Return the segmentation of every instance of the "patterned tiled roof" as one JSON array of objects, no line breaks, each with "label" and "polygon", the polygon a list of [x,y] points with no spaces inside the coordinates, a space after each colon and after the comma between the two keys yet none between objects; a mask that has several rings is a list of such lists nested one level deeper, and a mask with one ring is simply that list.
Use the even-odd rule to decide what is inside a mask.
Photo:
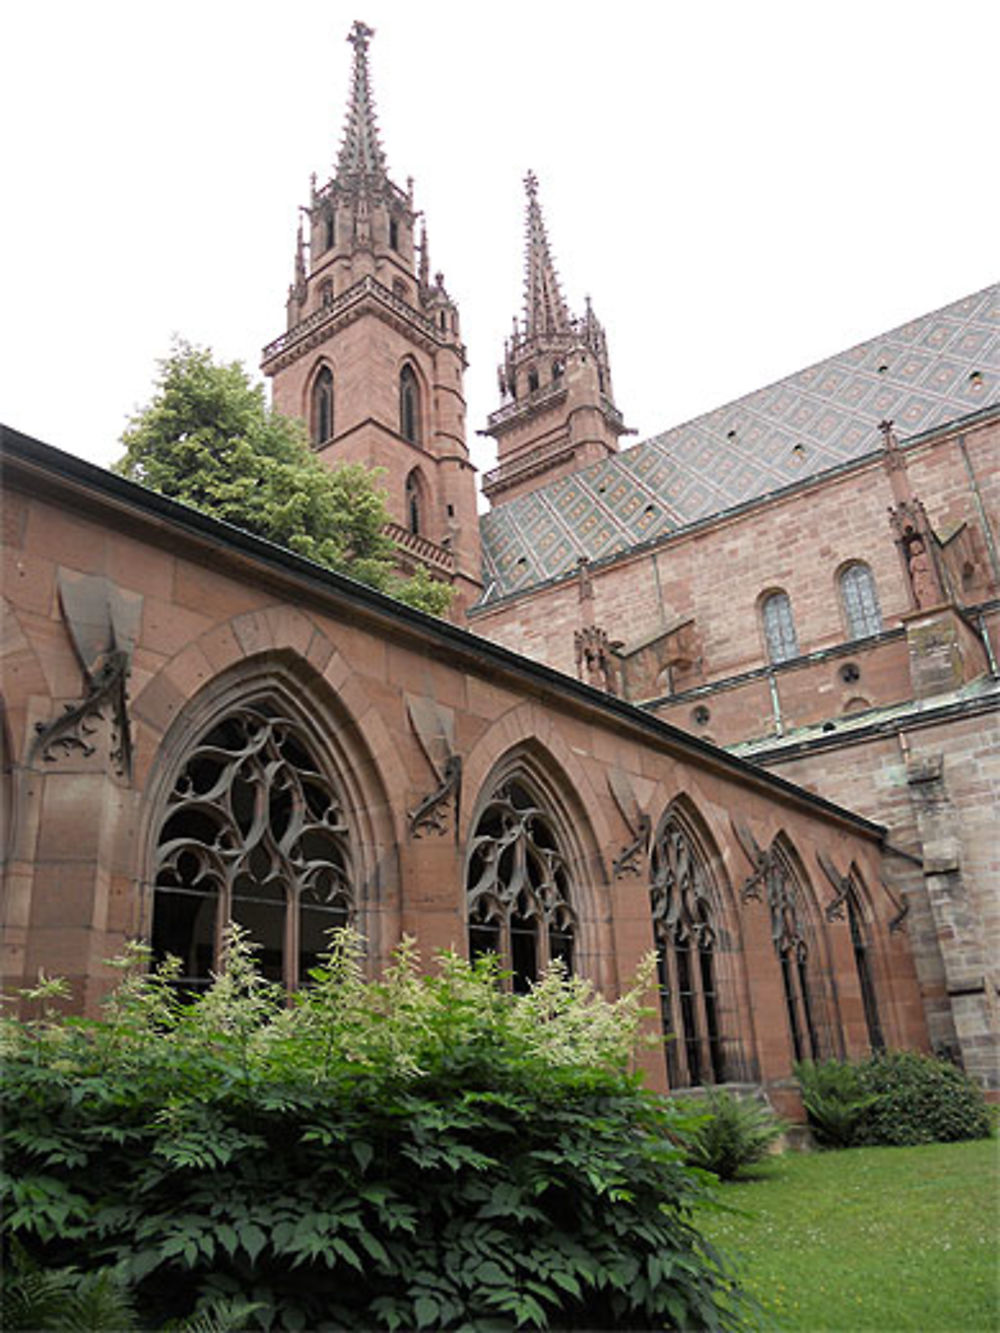
[{"label": "patterned tiled roof", "polygon": [[601,559],[865,455],[881,445],[878,422],[890,418],[901,441],[1000,401],[1000,285],[996,285],[910,322],[589,467],[509,501],[482,517],[485,602],[571,571],[580,556]]}]

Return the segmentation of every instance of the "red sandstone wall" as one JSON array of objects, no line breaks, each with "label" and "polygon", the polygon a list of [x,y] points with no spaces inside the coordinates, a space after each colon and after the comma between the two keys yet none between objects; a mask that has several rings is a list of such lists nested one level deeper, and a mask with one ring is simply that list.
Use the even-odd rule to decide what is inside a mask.
[{"label": "red sandstone wall", "polygon": [[[791,600],[801,654],[825,650],[846,642],[847,631],[837,587],[837,574],[849,561],[862,560],[872,568],[885,628],[898,627],[911,605],[908,583],[886,514],[894,498],[882,463],[876,463],[670,539],[656,551],[592,570],[593,602],[582,603],[574,579],[514,599],[504,605],[474,613],[471,623],[476,632],[568,672],[575,671],[573,634],[592,605],[594,622],[628,647],[692,616],[703,647],[700,668],[675,680],[676,691],[711,682],[767,665],[758,606],[761,594],[772,588],[784,588]],[[983,576],[970,591],[972,600],[989,596],[989,558],[977,505],[957,436],[906,451],[911,481],[940,537],[948,535],[964,519],[977,533]],[[836,668],[831,664],[818,673],[779,679],[794,725],[837,713],[847,700],[830,680]],[[1000,424],[993,422],[968,430],[963,436],[990,521],[997,530],[1000,507]],[[855,691],[875,706],[896,702],[911,695],[905,650],[877,648],[865,668],[864,688]],[[756,688],[747,698],[747,723],[742,729],[710,728],[719,742],[756,735],[762,714]],[[684,726],[680,712],[670,719]]]},{"label": "red sandstone wall", "polygon": [[[738,976],[726,1002],[744,1049],[746,1074],[774,1085],[790,1073],[789,1038],[766,906],[738,900],[751,867],[731,832],[733,815],[748,824],[763,847],[782,832],[798,851],[806,878],[803,889],[818,940],[813,962],[824,996],[819,1009],[829,1049],[860,1054],[867,1042],[847,927],[843,922],[824,927],[823,908],[831,893],[815,858],[822,849],[844,868],[854,862],[867,889],[883,1024],[895,1045],[926,1041],[920,998],[905,943],[886,929],[892,905],[875,892],[883,862],[877,843],[853,827],[671,738],[653,738],[626,721],[487,658],[472,640],[446,650],[387,614],[318,590],[216,545],[156,528],[127,509],[109,509],[79,493],[33,493],[12,491],[5,512],[4,588],[9,599],[3,663],[15,831],[6,870],[4,957],[9,985],[44,969],[71,977],[91,1009],[108,981],[101,964],[130,935],[148,929],[150,856],[159,785],[197,710],[218,690],[279,679],[333,736],[347,766],[371,900],[362,920],[376,956],[384,956],[404,930],[416,933],[424,949],[465,946],[464,857],[477,802],[497,764],[512,752],[528,754],[547,771],[573,829],[574,900],[580,916],[579,968],[614,993],[653,944],[645,876],[613,875],[610,867],[631,837],[608,787],[609,772],[624,772],[654,823],[680,792],[694,803],[716,846]],[[91,755],[73,749],[46,762],[35,747],[35,730],[81,696],[82,680],[59,609],[58,569],[105,575],[121,590],[143,600],[129,690],[136,765],[131,779],[115,774],[107,729],[98,727]],[[412,838],[406,816],[437,783],[407,719],[407,699],[414,695],[433,700],[453,720],[456,749],[464,758],[462,813],[457,836]],[[662,1082],[662,1064],[651,1059],[652,1075]]]}]

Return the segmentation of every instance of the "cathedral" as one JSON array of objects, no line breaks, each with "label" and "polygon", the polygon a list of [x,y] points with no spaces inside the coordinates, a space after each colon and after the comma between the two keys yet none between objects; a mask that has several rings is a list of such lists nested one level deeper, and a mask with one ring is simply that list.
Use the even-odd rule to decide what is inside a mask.
[{"label": "cathedral", "polygon": [[251,929],[266,975],[292,988],[306,977],[330,927],[352,921],[366,938],[373,969],[408,932],[430,960],[436,948],[500,955],[511,988],[524,990],[554,961],[614,995],[651,951],[658,961],[647,1075],[655,1087],[755,1086],[794,1115],[793,1062],[902,1046],[939,1052],[996,1092],[1000,868],[997,851],[1000,576],[1000,287],[985,290],[649,439],[622,448],[627,421],[614,396],[608,335],[591,306],[572,314],[560,290],[535,175],[527,174],[525,306],[501,352],[497,406],[485,424],[498,458],[480,484],[490,510],[479,516],[463,389],[466,358],[458,310],[431,258],[412,188],[391,181],[375,115],[369,65],[372,30],[355,22],[347,121],[331,180],[313,183],[296,243],[283,332],[262,351],[276,409],[301,420],[323,461],[380,467],[400,562],[454,586],[451,620],[432,619],[296,556],[13,431],[4,430],[3,951],[6,990],[46,972],[69,977],[77,1006],[93,1012],[111,981],[103,961],[133,936],[180,958],[185,988],[207,984],[230,917]]}]

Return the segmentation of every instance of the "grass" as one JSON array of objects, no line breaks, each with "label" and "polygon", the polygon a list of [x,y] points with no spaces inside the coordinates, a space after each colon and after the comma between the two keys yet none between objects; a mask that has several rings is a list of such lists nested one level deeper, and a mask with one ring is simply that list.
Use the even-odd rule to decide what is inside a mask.
[{"label": "grass", "polygon": [[998,1143],[996,1139],[908,1148],[871,1148],[784,1155],[755,1170],[753,1178],[723,1187],[722,1199],[742,1212],[710,1212],[698,1221],[702,1229],[738,1266],[744,1287],[763,1304],[765,1329],[811,1333],[898,1333],[995,1333],[1000,1326],[1000,1273],[997,1249],[998,1196]]}]

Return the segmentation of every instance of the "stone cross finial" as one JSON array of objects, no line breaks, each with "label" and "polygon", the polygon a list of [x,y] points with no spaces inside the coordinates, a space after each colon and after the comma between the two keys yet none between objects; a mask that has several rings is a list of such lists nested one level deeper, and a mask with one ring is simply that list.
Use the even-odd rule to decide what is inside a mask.
[{"label": "stone cross finial", "polygon": [[355,20],[346,40],[354,47],[356,53],[360,55],[366,52],[370,40],[374,35],[375,30],[369,27],[360,20]]}]

